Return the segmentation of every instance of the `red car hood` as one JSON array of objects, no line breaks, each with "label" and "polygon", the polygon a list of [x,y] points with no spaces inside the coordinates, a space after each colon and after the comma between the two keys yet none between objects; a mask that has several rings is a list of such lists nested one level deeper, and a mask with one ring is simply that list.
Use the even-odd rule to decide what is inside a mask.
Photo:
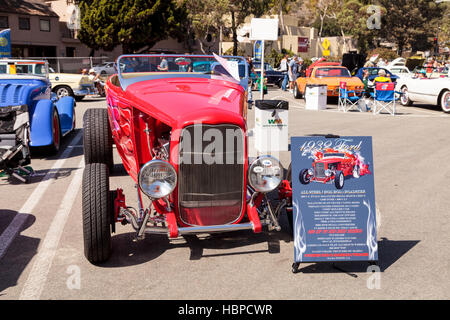
[{"label": "red car hood", "polygon": [[222,80],[202,78],[167,78],[165,79],[156,79],[137,82],[128,86],[125,92],[132,105],[153,117],[165,123],[173,128],[181,128],[187,125],[200,122],[209,124],[228,123],[232,123],[238,125],[243,128],[245,127],[245,121],[242,116],[242,109],[245,92],[243,88],[239,85],[228,81]]}]

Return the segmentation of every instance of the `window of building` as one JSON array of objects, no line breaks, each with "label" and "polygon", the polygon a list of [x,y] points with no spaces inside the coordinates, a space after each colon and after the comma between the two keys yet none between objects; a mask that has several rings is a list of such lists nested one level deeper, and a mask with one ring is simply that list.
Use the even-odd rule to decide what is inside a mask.
[{"label": "window of building", "polygon": [[30,20],[29,18],[19,17],[19,29],[22,30],[30,30]]},{"label": "window of building", "polygon": [[66,57],[75,57],[75,48],[73,47],[66,47]]},{"label": "window of building", "polygon": [[8,16],[0,16],[0,28],[8,28],[9,26],[8,20]]},{"label": "window of building", "polygon": [[50,32],[50,20],[48,19],[40,19],[40,29],[41,31]]}]

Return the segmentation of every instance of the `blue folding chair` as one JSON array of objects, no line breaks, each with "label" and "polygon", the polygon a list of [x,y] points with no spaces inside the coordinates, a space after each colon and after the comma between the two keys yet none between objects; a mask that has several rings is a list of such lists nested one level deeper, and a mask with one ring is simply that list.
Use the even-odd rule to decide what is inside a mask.
[{"label": "blue folding chair", "polygon": [[358,105],[358,103],[360,99],[360,97],[356,95],[356,92],[352,90],[348,90],[346,82],[340,82],[339,85],[338,110],[341,110],[345,112],[350,111],[348,110],[355,109],[361,111],[361,110]]},{"label": "blue folding chair", "polygon": [[390,115],[395,115],[396,100],[395,83],[389,82],[380,82],[375,84],[374,98],[373,109],[373,114],[379,114],[383,110],[387,111]]}]

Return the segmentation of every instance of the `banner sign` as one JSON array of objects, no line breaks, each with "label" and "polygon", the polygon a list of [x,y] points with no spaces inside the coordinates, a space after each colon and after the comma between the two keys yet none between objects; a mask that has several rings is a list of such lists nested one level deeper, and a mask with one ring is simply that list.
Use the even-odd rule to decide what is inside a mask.
[{"label": "banner sign", "polygon": [[298,37],[298,52],[308,52],[309,40],[309,38],[305,37]]},{"label": "banner sign", "polygon": [[378,261],[378,255],[374,185],[374,175],[371,137],[348,137],[330,138],[318,137],[292,137],[291,141],[294,233],[295,262],[346,261]]},{"label": "banner sign", "polygon": [[256,40],[254,44],[254,57],[255,61],[261,61],[262,51],[262,41],[260,40]]},{"label": "banner sign", "polygon": [[5,29],[0,32],[0,58],[11,58],[12,54],[11,53],[11,43],[10,36],[11,30],[9,29]]}]

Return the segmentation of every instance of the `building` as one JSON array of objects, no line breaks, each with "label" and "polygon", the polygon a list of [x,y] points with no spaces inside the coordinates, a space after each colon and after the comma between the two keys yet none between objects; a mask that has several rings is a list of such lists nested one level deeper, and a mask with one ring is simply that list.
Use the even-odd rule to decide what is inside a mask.
[{"label": "building", "polygon": [[13,0],[0,0],[0,29],[11,28],[12,55],[18,57],[57,56],[61,46],[59,26],[59,17],[53,10],[43,2],[36,0],[17,1]]},{"label": "building", "polygon": [[[12,53],[13,57],[31,57],[35,58],[40,57],[87,57],[91,55],[91,50],[77,39],[77,31],[71,19],[74,13],[74,0],[0,0],[0,30],[10,28],[11,34]],[[113,59],[121,54],[121,48],[116,48],[113,52],[98,51],[94,52],[96,56],[107,56]]]},{"label": "building", "polygon": [[[279,52],[283,49],[289,50],[299,55],[304,58],[322,57],[324,49],[322,45],[325,38],[319,38],[317,29],[308,27],[299,27],[298,17],[283,15],[283,27],[279,22],[279,36],[277,41],[265,41],[265,52],[267,53],[274,49]],[[356,42],[350,37],[327,37],[329,44],[330,57],[339,57],[347,52],[356,50]],[[253,55],[253,43],[248,39],[250,31],[250,26],[252,17],[248,17],[243,25],[239,28],[238,32],[240,43],[240,47],[245,53],[245,55]],[[233,47],[233,42],[221,42],[222,51],[225,52]],[[278,16],[266,16],[262,18],[278,18]]]}]

